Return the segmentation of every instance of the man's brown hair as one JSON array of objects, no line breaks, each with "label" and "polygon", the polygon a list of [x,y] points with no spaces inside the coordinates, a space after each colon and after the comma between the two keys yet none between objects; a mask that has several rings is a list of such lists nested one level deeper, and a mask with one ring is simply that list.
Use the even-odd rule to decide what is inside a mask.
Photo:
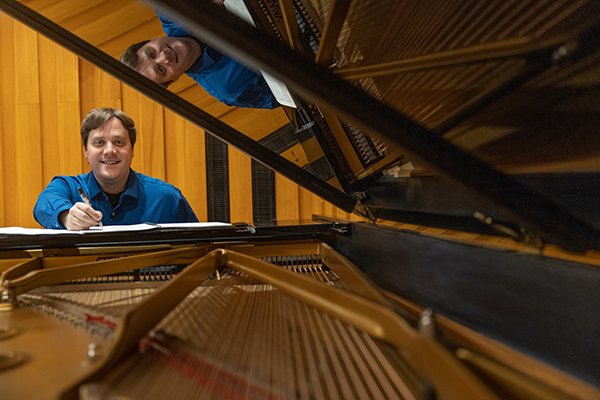
[{"label": "man's brown hair", "polygon": [[140,62],[139,57],[137,53],[140,48],[151,40],[146,40],[132,45],[125,50],[121,56],[120,61],[124,64],[133,69],[137,71]]},{"label": "man's brown hair", "polygon": [[122,111],[114,108],[99,108],[90,111],[82,121],[80,132],[83,146],[87,151],[87,143],[90,132],[103,126],[112,118],[116,118],[120,120],[127,131],[128,131],[132,148],[132,150],[136,141],[137,131],[133,120]]},{"label": "man's brown hair", "polygon": [[[139,49],[149,42],[151,40],[146,40],[132,45],[125,50],[121,56],[120,62],[137,71],[140,63],[140,60],[138,54]],[[158,84],[166,88],[173,82],[163,82]]]}]

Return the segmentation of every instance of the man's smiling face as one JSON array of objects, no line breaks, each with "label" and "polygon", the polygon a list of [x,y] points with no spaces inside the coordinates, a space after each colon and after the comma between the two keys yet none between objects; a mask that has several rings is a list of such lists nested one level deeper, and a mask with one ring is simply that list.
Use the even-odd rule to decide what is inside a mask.
[{"label": "man's smiling face", "polygon": [[171,83],[177,80],[179,76],[186,72],[201,55],[201,48],[198,42],[190,37],[162,37],[153,39],[140,48],[137,53],[139,58],[138,72],[157,83]]},{"label": "man's smiling face", "polygon": [[124,190],[128,178],[133,155],[133,150],[130,139],[129,133],[118,118],[111,118],[108,122],[99,128],[90,131],[85,152],[85,155],[100,186],[106,193],[118,193]]}]

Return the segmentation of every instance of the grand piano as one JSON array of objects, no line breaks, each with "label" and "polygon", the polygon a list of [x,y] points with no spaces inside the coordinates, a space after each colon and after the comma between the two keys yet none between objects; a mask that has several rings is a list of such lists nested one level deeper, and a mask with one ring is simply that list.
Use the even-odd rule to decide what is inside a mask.
[{"label": "grand piano", "polygon": [[[215,228],[158,228],[131,234],[3,236],[1,249],[0,390],[6,398],[207,398],[600,399],[600,318],[600,277],[597,264],[582,256],[577,262],[542,254],[548,244],[579,253],[600,250],[598,103],[600,6],[594,1],[565,1],[416,3],[407,1],[247,1],[253,26],[208,1],[147,2],[181,24],[198,39],[287,84],[297,104],[285,109],[290,126],[252,140],[193,104],[133,72],[76,35],[23,4],[4,0],[1,9],[229,144],[342,209],[359,215],[365,223],[317,216],[310,223],[288,225],[257,215],[252,223]],[[507,250],[390,227],[395,221],[485,235],[504,235],[523,243],[523,251]],[[307,165],[296,165],[285,150],[298,145],[306,152]]]}]

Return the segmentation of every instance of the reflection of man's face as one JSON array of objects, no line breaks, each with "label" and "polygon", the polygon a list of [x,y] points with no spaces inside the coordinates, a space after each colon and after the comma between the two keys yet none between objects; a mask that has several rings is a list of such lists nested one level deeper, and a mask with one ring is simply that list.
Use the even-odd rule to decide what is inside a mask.
[{"label": "reflection of man's face", "polygon": [[138,72],[157,83],[173,82],[182,74],[189,69],[192,65],[201,55],[201,49],[199,44],[193,39],[189,37],[162,37],[153,39],[140,48],[137,53],[140,61],[138,68]]},{"label": "reflection of man's face", "polygon": [[126,185],[133,156],[133,149],[130,140],[129,133],[118,118],[112,118],[101,127],[90,131],[85,152],[86,159],[87,158],[95,177],[99,184],[102,190],[108,193],[118,193],[122,191]]}]

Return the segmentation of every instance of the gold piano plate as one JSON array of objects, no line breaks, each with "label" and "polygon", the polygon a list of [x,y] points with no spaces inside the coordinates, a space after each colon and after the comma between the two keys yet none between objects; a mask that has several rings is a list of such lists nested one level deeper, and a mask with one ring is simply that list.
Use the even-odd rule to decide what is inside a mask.
[{"label": "gold piano plate", "polygon": [[[429,335],[421,333],[389,308],[388,300],[365,280],[352,264],[325,244],[299,243],[295,245],[235,246],[237,251],[220,248],[212,250],[182,249],[132,257],[31,272],[4,283],[15,293],[21,306],[0,316],[0,324],[19,330],[21,334],[0,342],[0,352],[26,352],[32,356],[28,362],[0,373],[0,381],[6,398],[72,398],[98,385],[112,395],[130,398],[163,398],[163,390],[168,390],[179,398],[228,398],[239,396],[250,398],[368,398],[421,399],[430,381],[445,398],[459,399],[466,393],[480,399],[496,399],[494,395],[451,354]],[[106,291],[96,282],[93,290],[85,290],[81,273],[94,264],[96,275],[143,266],[159,266],[170,261],[190,265],[163,285],[134,286],[126,279],[119,283],[108,275]],[[296,256],[284,255],[295,249],[301,254]]]}]

